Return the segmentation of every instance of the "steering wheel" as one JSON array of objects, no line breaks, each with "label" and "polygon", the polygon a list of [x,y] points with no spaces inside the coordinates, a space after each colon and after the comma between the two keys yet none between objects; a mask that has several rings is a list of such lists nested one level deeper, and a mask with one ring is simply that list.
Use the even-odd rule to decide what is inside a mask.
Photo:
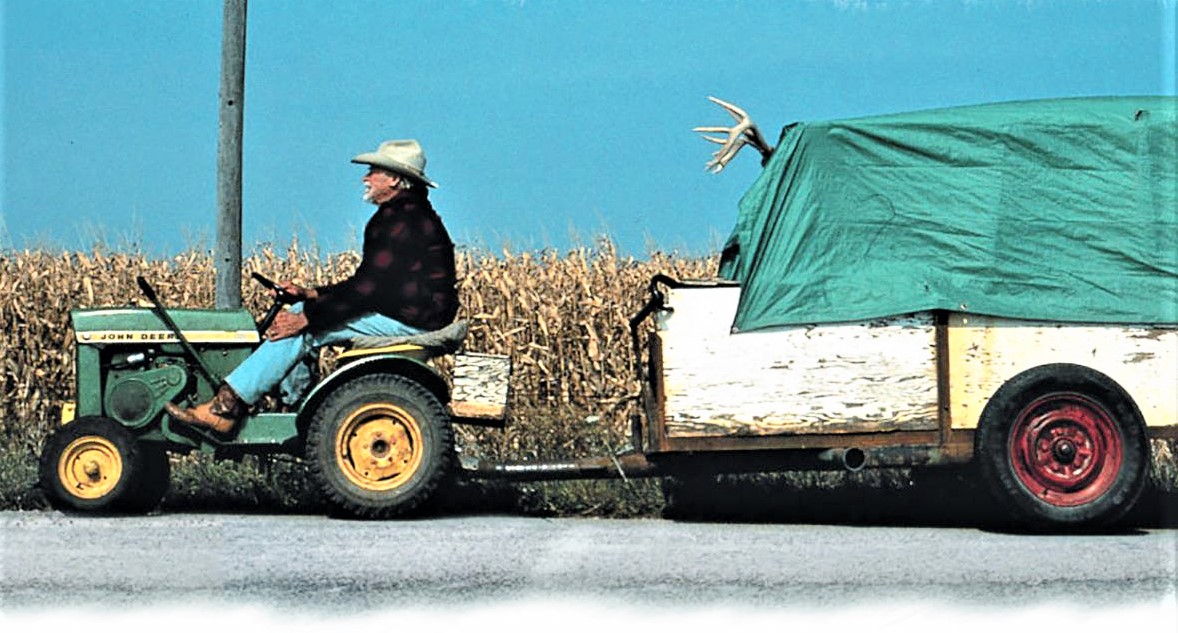
[{"label": "steering wheel", "polygon": [[258,322],[257,327],[259,333],[263,335],[273,322],[277,315],[285,305],[289,305],[300,301],[300,298],[285,291],[278,284],[266,277],[256,272],[252,272],[251,276],[264,287],[275,292],[275,297],[274,301],[262,319]]}]

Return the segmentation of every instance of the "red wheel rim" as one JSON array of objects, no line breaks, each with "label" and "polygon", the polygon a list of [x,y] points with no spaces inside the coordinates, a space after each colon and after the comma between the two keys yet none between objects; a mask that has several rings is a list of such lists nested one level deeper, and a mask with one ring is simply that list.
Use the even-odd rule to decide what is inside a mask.
[{"label": "red wheel rim", "polygon": [[1012,428],[1009,445],[1010,458],[1016,476],[1024,486],[1041,500],[1058,507],[1071,507],[1085,504],[1097,499],[1111,488],[1121,468],[1124,452],[1121,431],[1110,413],[1100,404],[1079,394],[1060,393],[1044,396],[1022,410]]}]

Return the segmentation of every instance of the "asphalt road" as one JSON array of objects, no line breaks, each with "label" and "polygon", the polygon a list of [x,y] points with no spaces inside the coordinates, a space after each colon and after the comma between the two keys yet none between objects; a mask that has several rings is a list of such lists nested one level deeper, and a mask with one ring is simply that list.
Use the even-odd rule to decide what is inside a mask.
[{"label": "asphalt road", "polygon": [[1158,630],[1178,630],[1175,583],[1178,531],[1144,530],[1108,535],[1053,536],[997,533],[968,528],[699,523],[646,520],[547,519],[483,516],[392,522],[345,521],[318,516],[175,514],[120,518],[73,517],[54,512],[0,513],[0,614],[13,621],[69,613],[140,613],[161,610],[205,615],[249,612],[300,624],[336,617],[382,618],[388,613],[472,614],[471,625],[487,624],[486,611],[511,605],[510,614],[528,613],[529,630],[563,630],[596,614],[593,629],[610,619],[655,613],[683,617],[690,613],[767,614],[852,614],[885,610],[897,622],[910,622],[916,612],[987,614],[1050,611],[1053,629],[1060,617],[1076,619],[1069,632],[1103,614],[1124,625],[1126,613],[1160,621]]}]

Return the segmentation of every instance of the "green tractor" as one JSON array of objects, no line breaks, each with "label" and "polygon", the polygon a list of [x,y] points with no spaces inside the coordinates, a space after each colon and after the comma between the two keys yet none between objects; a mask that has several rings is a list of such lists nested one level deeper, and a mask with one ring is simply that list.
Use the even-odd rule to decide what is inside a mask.
[{"label": "green tractor", "polygon": [[501,427],[505,420],[510,363],[504,356],[457,354],[450,382],[428,361],[458,351],[468,331],[463,320],[436,332],[396,339],[359,339],[337,357],[337,368],[317,382],[291,411],[253,411],[227,436],[174,422],[165,411],[166,402],[189,404],[209,399],[227,375],[261,343],[261,336],[284,305],[295,301],[271,281],[254,272],[253,278],[277,294],[265,316],[257,323],[247,310],[166,309],[148,282],[139,276],[138,284],[153,306],[73,310],[70,315],[76,343],[76,401],[62,406],[62,424],[45,440],[40,461],[40,483],[54,506],[62,511],[110,513],[148,512],[157,506],[169,487],[169,453],[200,452],[231,460],[248,454],[302,456],[322,493],[342,514],[367,518],[396,517],[419,507],[456,468],[452,425],[466,423]]}]

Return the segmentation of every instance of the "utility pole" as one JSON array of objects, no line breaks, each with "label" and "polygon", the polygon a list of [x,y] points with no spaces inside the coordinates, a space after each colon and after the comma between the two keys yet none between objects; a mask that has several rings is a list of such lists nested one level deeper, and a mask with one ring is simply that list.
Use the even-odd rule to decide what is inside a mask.
[{"label": "utility pole", "polygon": [[242,216],[242,147],[247,0],[223,0],[223,22],[217,174],[217,235],[214,256],[216,309],[241,308]]}]

